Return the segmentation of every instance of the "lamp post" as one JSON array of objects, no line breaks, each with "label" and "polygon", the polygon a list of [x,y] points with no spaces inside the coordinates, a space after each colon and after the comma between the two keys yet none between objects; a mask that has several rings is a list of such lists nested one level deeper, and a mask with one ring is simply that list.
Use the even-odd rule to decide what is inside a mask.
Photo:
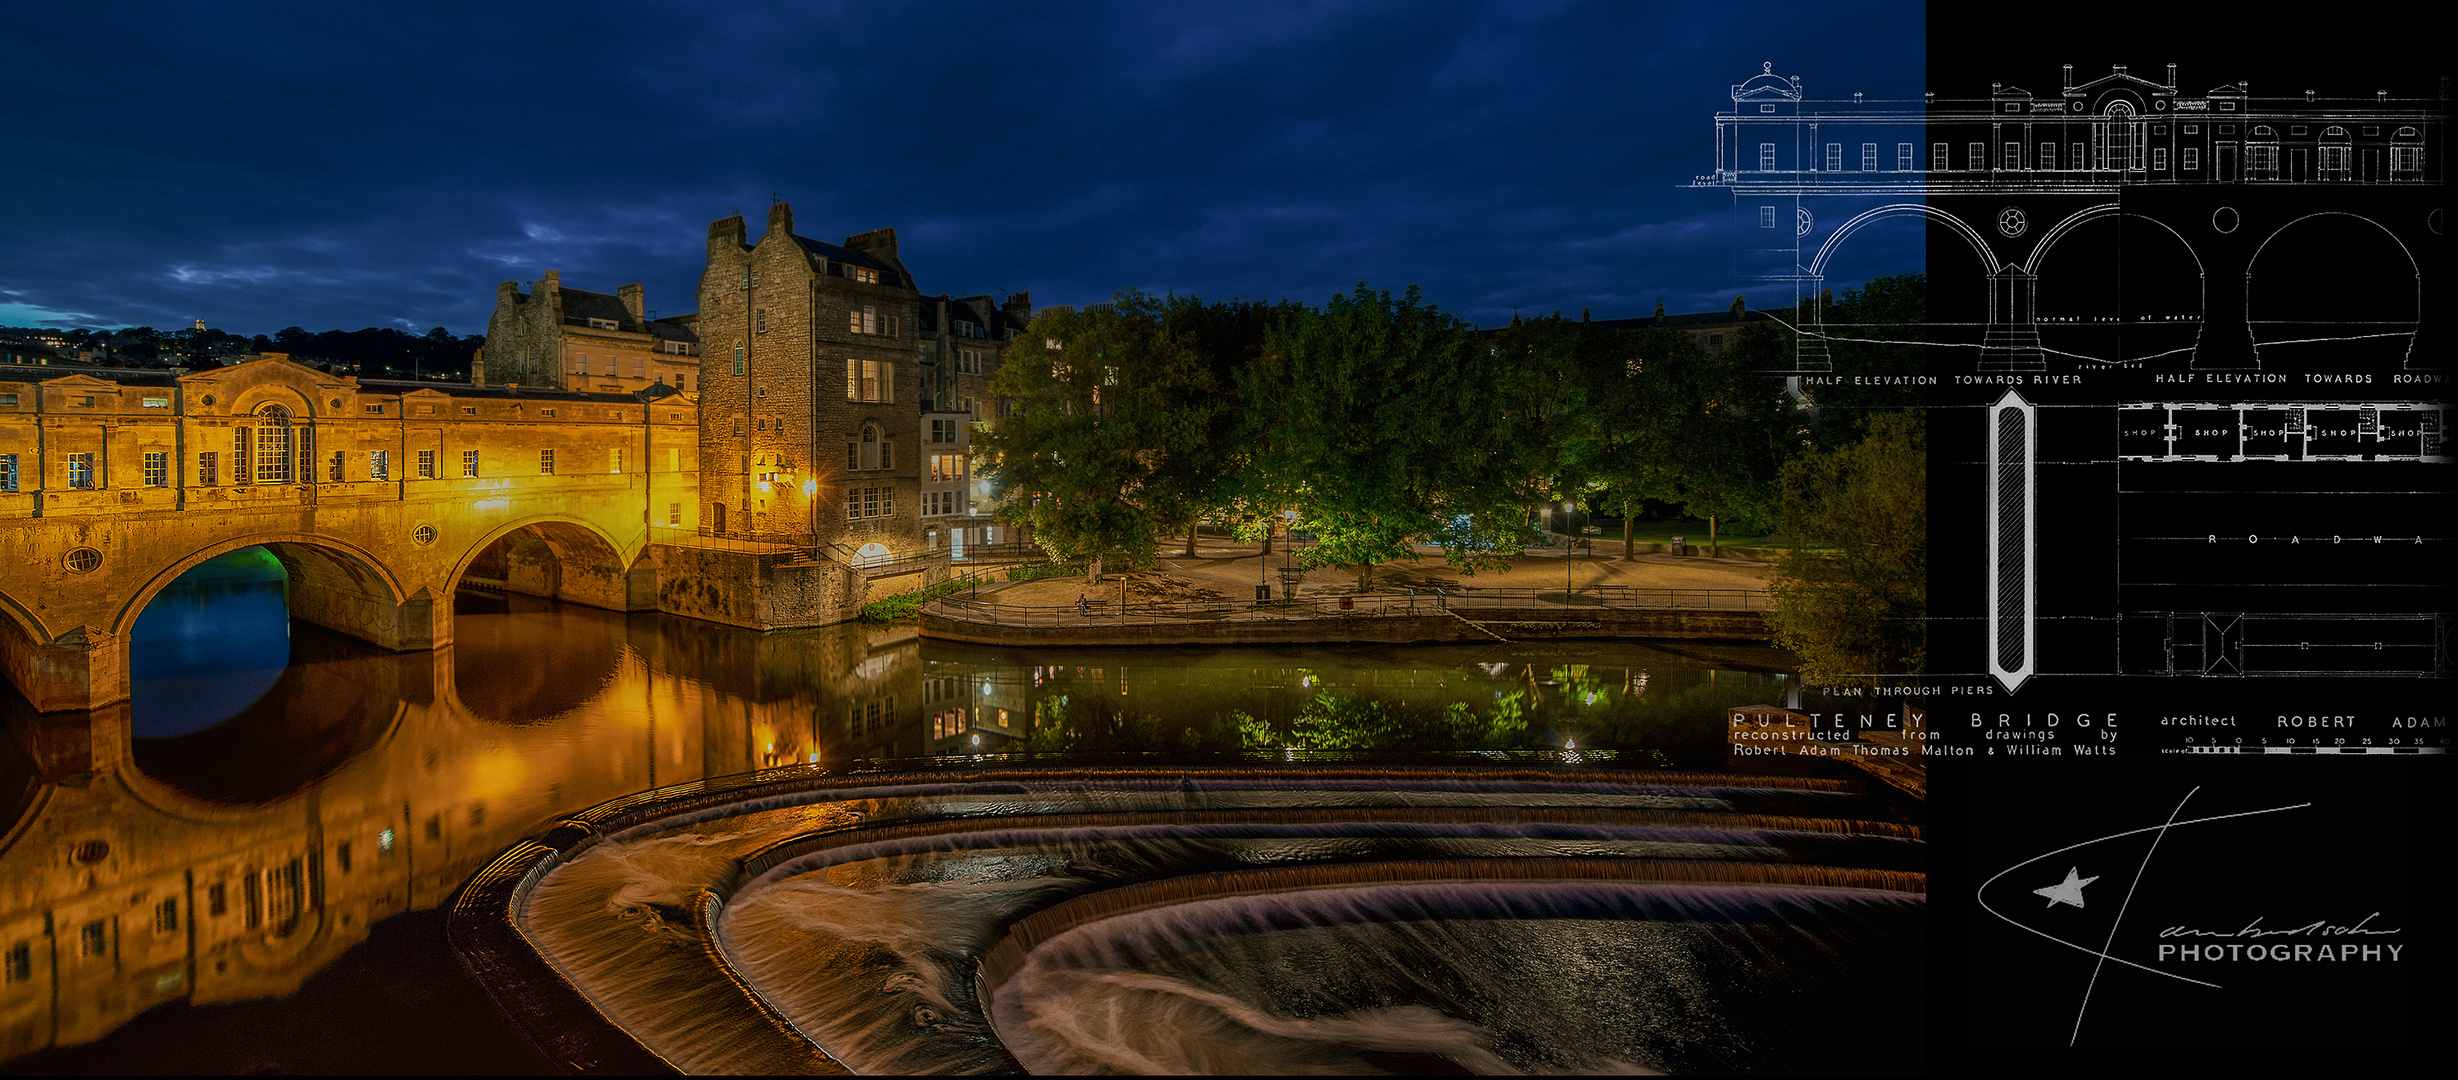
[{"label": "lamp post", "polygon": [[[1572,561],[1575,557],[1575,537],[1565,531],[1565,607],[1571,604],[1572,581]],[[1575,510],[1575,501],[1563,503],[1565,518]]]}]

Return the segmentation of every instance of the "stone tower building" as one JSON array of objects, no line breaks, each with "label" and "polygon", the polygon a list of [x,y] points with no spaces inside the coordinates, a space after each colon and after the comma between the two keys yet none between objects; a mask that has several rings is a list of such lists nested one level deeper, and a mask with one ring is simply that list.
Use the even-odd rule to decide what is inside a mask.
[{"label": "stone tower building", "polygon": [[771,206],[763,235],[754,243],[740,215],[711,223],[696,326],[703,350],[697,383],[702,416],[702,528],[708,534],[817,548],[827,558],[864,568],[1005,539],[974,494],[975,477],[968,461],[972,424],[990,415],[989,381],[1030,311],[1027,293],[994,305],[988,297],[923,296],[901,260],[893,228],[858,233],[837,245],[794,234],[790,203]]}]

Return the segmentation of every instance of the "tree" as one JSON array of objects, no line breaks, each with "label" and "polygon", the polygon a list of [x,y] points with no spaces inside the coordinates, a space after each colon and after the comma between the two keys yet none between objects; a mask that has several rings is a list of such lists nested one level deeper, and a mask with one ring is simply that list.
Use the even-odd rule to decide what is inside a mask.
[{"label": "tree", "polygon": [[[1200,452],[1207,409],[1219,403],[1190,344],[1164,327],[1159,303],[1146,295],[1122,292],[1114,311],[1045,314],[1033,320],[992,383],[992,392],[1013,401],[1012,409],[976,441],[1002,516],[1029,524],[1036,540],[1057,560],[1085,559],[1088,579],[1099,582],[1107,556],[1120,553],[1139,563],[1150,561],[1156,542],[1155,480],[1185,468],[1180,458]],[[1046,347],[1036,353],[1028,344],[1038,338]]]},{"label": "tree", "polygon": [[1866,438],[1845,447],[1804,453],[1786,465],[1782,477],[1781,526],[1789,549],[1769,583],[1777,607],[1769,616],[1778,643],[1798,656],[1805,681],[1831,685],[1879,685],[1889,676],[1922,673],[1926,658],[1926,458],[1924,413],[1912,409],[1869,418]]},{"label": "tree", "polygon": [[1258,445],[1259,484],[1284,496],[1319,542],[1306,556],[1309,565],[1355,566],[1361,590],[1370,588],[1375,565],[1396,558],[1416,559],[1414,544],[1422,538],[1445,544],[1446,556],[1471,561],[1479,552],[1464,545],[1493,534],[1472,524],[1493,514],[1511,520],[1523,514],[1519,486],[1508,479],[1496,399],[1498,360],[1476,342],[1468,325],[1424,302],[1414,286],[1399,298],[1360,284],[1351,295],[1333,297],[1324,309],[1284,321],[1270,334],[1267,354],[1246,373],[1239,386],[1249,431]]}]

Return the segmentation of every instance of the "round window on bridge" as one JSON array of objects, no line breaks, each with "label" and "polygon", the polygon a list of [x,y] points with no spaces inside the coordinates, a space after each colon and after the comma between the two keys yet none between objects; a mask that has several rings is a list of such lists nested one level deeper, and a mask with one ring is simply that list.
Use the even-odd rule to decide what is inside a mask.
[{"label": "round window on bridge", "polygon": [[89,547],[79,547],[68,552],[63,560],[66,566],[71,572],[82,573],[89,572],[99,567],[103,560],[102,554],[96,549]]},{"label": "round window on bridge", "polygon": [[431,544],[437,536],[436,528],[422,524],[412,530],[411,537],[416,544],[423,546]]}]

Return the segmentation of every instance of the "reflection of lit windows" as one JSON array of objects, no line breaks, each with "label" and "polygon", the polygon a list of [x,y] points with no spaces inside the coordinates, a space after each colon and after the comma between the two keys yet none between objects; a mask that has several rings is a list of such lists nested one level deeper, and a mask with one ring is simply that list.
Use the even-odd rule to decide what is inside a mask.
[{"label": "reflection of lit windows", "polygon": [[108,950],[108,936],[106,922],[99,920],[86,923],[80,934],[81,955],[87,957],[98,957],[106,954]]},{"label": "reflection of lit windows", "polygon": [[209,887],[207,894],[208,914],[217,917],[226,914],[228,909],[226,883],[216,882]]},{"label": "reflection of lit windows", "polygon": [[176,898],[166,898],[156,903],[154,914],[154,928],[157,933],[170,933],[179,930],[178,903]]},{"label": "reflection of lit windows", "polygon": [[395,836],[393,830],[386,828],[379,833],[378,840],[379,855],[389,855],[393,853],[395,845]]},{"label": "reflection of lit windows", "polygon": [[6,981],[11,984],[32,980],[32,966],[30,942],[20,942],[11,946],[6,953],[5,969]]}]

